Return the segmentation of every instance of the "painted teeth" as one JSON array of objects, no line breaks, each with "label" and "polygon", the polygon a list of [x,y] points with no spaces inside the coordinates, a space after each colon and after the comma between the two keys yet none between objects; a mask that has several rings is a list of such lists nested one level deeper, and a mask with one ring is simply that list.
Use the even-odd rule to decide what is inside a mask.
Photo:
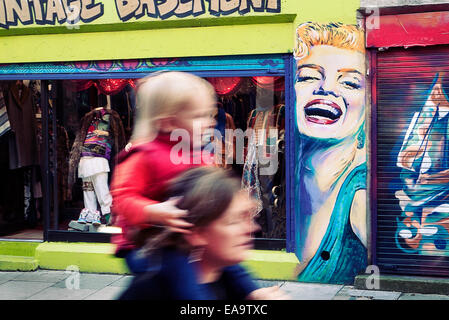
[{"label": "painted teeth", "polygon": [[326,110],[333,113],[335,116],[339,116],[341,113],[341,111],[329,105],[325,104],[317,104],[310,107],[315,108],[317,108]]}]

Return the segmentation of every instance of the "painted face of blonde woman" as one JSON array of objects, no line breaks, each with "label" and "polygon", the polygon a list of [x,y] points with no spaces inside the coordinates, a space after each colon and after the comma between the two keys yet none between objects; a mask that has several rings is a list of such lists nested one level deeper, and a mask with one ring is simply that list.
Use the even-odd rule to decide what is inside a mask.
[{"label": "painted face of blonde woman", "polygon": [[300,133],[313,137],[327,139],[342,139],[354,135],[363,123],[365,110],[365,73],[364,56],[361,52],[324,45],[319,45],[311,48],[309,56],[297,62],[297,70],[295,88],[297,101],[296,106],[297,125]]}]

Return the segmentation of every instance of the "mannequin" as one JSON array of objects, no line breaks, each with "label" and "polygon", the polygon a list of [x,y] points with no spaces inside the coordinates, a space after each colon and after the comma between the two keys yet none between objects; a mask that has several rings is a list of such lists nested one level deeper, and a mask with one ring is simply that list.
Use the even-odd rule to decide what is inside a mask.
[{"label": "mannequin", "polygon": [[[81,120],[81,128],[78,132],[70,154],[69,169],[69,193],[76,177],[81,178],[83,183],[83,193],[84,207],[81,211],[78,221],[80,224],[91,223],[95,226],[100,226],[102,215],[106,221],[106,225],[110,223],[110,210],[112,203],[112,198],[109,192],[108,179],[108,174],[110,171],[110,162],[112,152],[118,153],[125,145],[125,137],[123,125],[117,112],[110,108],[109,97],[107,97],[108,104],[99,107],[93,106],[91,111],[86,114]],[[97,210],[97,200],[100,205],[101,211]]]},{"label": "mannequin", "polygon": [[[260,94],[258,89],[257,106],[250,114],[247,124],[248,129],[253,130],[251,136],[249,136],[245,162],[243,171],[242,184],[242,188],[246,189],[259,203],[257,210],[260,212],[257,223],[261,226],[262,237],[271,237],[276,227],[273,222],[274,201],[273,188],[273,183],[276,172],[272,173],[266,173],[267,169],[271,164],[271,160],[275,155],[277,158],[277,144],[278,136],[280,132],[278,115],[283,108],[281,104],[274,106],[274,95],[273,91],[260,89]],[[277,129],[274,133],[272,129]],[[278,199],[277,204],[280,204]]]}]

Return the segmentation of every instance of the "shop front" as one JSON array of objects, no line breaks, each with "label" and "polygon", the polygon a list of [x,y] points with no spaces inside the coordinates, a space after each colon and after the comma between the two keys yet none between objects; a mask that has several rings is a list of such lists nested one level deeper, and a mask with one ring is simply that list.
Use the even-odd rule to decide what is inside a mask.
[{"label": "shop front", "polygon": [[[81,270],[101,272],[126,272],[118,258],[112,262],[110,236],[121,231],[110,217],[112,201],[108,193],[108,184],[115,167],[115,155],[124,148],[131,135],[136,105],[135,92],[140,78],[162,71],[190,72],[208,80],[215,89],[217,96],[216,128],[225,142],[226,129],[241,133],[253,128],[267,133],[261,143],[274,170],[261,174],[261,166],[255,170],[247,155],[252,146],[244,139],[242,154],[227,152],[224,142],[221,166],[234,171],[242,180],[242,186],[254,189],[261,206],[257,221],[262,228],[254,237],[256,246],[248,265],[258,277],[330,283],[348,283],[366,267],[368,255],[365,200],[366,180],[366,156],[364,126],[364,44],[342,49],[332,43],[336,51],[327,52],[316,50],[305,55],[300,51],[311,30],[323,26],[332,30],[351,30],[348,34],[363,35],[363,31],[355,28],[358,1],[322,1],[316,4],[292,1],[171,1],[73,1],[67,5],[60,1],[50,1],[45,5],[35,7],[39,2],[22,3],[4,0],[0,4],[0,81],[8,123],[0,124],[1,173],[10,182],[2,186],[0,205],[2,245],[28,240],[34,244],[38,267],[63,270],[70,265],[79,265]],[[79,175],[84,161],[79,141],[86,142],[93,131],[108,131],[109,142],[106,156],[101,161],[103,182],[95,182]],[[328,57],[333,57],[339,73],[334,75],[342,105],[332,106],[324,100],[323,83],[312,89],[315,81],[324,82],[333,72]],[[356,104],[358,114],[347,112],[348,102]],[[306,21],[318,21],[307,26]]]}]

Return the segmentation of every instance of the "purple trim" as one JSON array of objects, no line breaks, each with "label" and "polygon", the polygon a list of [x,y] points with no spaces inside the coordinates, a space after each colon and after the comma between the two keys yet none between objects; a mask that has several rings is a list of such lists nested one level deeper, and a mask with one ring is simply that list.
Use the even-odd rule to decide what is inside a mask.
[{"label": "purple trim", "polygon": [[369,80],[371,84],[371,120],[370,137],[371,145],[370,162],[371,166],[370,171],[370,179],[371,177],[370,185],[371,189],[369,193],[369,197],[371,221],[371,234],[370,236],[371,242],[369,250],[370,264],[377,265],[377,242],[376,244],[377,236],[377,50],[368,50],[370,65],[370,73]]},{"label": "purple trim", "polygon": [[287,252],[295,252],[295,215],[294,204],[295,199],[293,185],[294,187],[294,169],[295,165],[294,160],[295,149],[294,136],[294,103],[295,99],[293,74],[294,76],[294,60],[292,55],[285,58],[285,65],[286,69],[285,74],[285,125],[286,129],[285,142],[285,153],[286,169],[285,171],[286,187],[286,248]]}]

